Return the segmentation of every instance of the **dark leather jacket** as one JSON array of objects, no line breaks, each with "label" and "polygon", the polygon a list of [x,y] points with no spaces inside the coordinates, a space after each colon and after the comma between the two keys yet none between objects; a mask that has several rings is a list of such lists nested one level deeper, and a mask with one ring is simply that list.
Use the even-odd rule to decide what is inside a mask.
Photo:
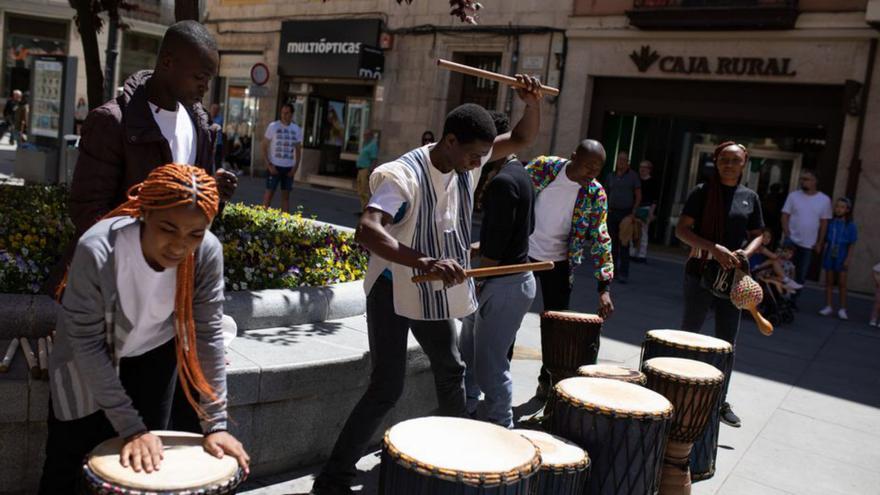
[{"label": "dark leather jacket", "polygon": [[[145,69],[134,74],[125,81],[123,94],[90,111],[83,125],[78,159],[72,181],[69,206],[70,215],[79,237],[107,213],[125,201],[128,189],[135,184],[142,182],[154,168],[172,162],[172,156],[169,143],[163,136],[151,113],[147,100],[146,84],[153,72]],[[213,142],[216,136],[211,132],[209,117],[202,105],[198,103],[186,109],[195,124],[196,134],[196,164],[211,172],[213,165]]]}]

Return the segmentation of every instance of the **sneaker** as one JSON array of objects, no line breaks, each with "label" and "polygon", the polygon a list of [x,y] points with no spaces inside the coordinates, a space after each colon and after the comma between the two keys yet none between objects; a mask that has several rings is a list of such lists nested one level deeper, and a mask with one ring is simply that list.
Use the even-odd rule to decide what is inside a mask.
[{"label": "sneaker", "polygon": [[725,402],[722,406],[721,411],[721,421],[727,425],[732,427],[737,428],[741,427],[741,421],[739,417],[733,412],[729,403]]},{"label": "sneaker", "polygon": [[819,314],[823,316],[830,316],[833,312],[833,308],[829,307],[831,306],[826,306],[819,311]]},{"label": "sneaker", "polygon": [[783,281],[784,285],[788,288],[794,290],[799,290],[803,288],[803,285],[798,283],[790,278],[786,277]]},{"label": "sneaker", "polygon": [[841,308],[838,312],[838,318],[842,320],[848,320],[848,316],[847,312],[845,308]]}]

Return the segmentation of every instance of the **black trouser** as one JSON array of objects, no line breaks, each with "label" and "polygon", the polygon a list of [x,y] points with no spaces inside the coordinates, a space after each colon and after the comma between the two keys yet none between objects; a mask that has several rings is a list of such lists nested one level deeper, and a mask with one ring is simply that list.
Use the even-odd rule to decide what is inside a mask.
[{"label": "black trouser", "polygon": [[[102,410],[79,419],[68,421],[56,419],[50,402],[48,418],[48,436],[46,446],[46,458],[41,479],[39,494],[44,495],[74,494],[82,492],[82,464],[88,453],[105,440],[119,436]],[[134,407],[140,414],[148,430],[167,430],[176,378],[176,355],[174,338],[167,343],[140,356],[119,359],[119,378]]]},{"label": "black trouser", "polygon": [[629,276],[629,264],[630,258],[629,245],[624,245],[620,240],[620,225],[623,219],[632,214],[632,209],[609,209],[607,224],[612,241],[612,256],[614,267],[615,275],[625,278]]},{"label": "black trouser", "polygon": [[330,457],[315,483],[349,487],[356,474],[355,464],[365,452],[371,439],[402,394],[406,372],[408,331],[412,330],[413,334],[430,360],[438,398],[440,416],[466,417],[464,378],[465,367],[459,353],[455,324],[453,320],[431,321],[416,321],[397,315],[394,310],[392,282],[381,276],[367,296],[367,322],[372,371],[368,388],[349,416],[338,438]]},{"label": "black trouser", "polygon": [[[570,309],[570,298],[572,290],[570,279],[569,261],[562,262],[555,262],[553,270],[534,272],[539,281],[540,288],[543,301],[543,311],[564,311]],[[542,365],[539,376],[539,382],[549,386],[550,379],[549,374]]]}]

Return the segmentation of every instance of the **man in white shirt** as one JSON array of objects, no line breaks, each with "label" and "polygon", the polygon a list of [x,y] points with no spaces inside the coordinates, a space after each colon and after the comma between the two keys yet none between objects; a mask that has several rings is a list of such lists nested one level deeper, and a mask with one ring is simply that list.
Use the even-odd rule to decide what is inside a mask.
[{"label": "man in white shirt", "polygon": [[830,198],[825,194],[819,191],[817,187],[817,178],[814,172],[809,170],[804,170],[801,174],[800,180],[801,190],[791,192],[786,199],[782,212],[782,226],[786,240],[785,244],[793,246],[795,250],[795,254],[792,260],[796,268],[795,279],[798,284],[803,284],[810,266],[813,253],[820,254],[826,233],[828,222],[832,217],[832,204]]},{"label": "man in white shirt", "polygon": [[262,150],[268,170],[263,206],[267,208],[271,206],[275,190],[281,185],[281,209],[284,213],[289,211],[289,199],[294,177],[302,157],[303,132],[299,126],[292,122],[293,114],[293,106],[289,103],[284,103],[281,108],[281,117],[279,121],[274,121],[268,125],[262,141]]},{"label": "man in white shirt", "polygon": [[[491,160],[507,156],[533,142],[540,128],[540,96],[537,92],[538,82],[533,77],[518,75],[531,89],[517,92],[526,105],[524,116],[511,132],[498,136],[492,118],[486,110],[474,104],[461,105],[447,116],[442,137],[438,143],[421,147],[375,169],[370,178],[372,196],[359,222],[355,239],[372,253],[364,284],[367,294],[367,318],[372,367],[369,387],[348,418],[329,458],[315,482],[312,493],[318,495],[351,494],[350,485],[356,474],[355,466],[386,416],[402,394],[405,379],[407,338],[410,329],[431,361],[441,416],[466,416],[464,380],[465,367],[459,353],[455,320],[473,313],[477,306],[474,281],[465,277],[464,268],[468,267],[474,192],[482,166]],[[443,281],[413,284],[411,277],[423,274],[435,274]]]}]

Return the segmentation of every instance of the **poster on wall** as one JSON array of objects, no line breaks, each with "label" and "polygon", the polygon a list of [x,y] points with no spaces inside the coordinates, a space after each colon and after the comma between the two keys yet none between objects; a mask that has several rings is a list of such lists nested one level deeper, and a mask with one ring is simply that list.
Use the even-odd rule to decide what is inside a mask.
[{"label": "poster on wall", "polygon": [[54,138],[60,138],[60,120],[64,64],[60,61],[50,60],[34,60],[34,93],[32,97],[31,109],[32,113],[30,134]]},{"label": "poster on wall", "polygon": [[342,147],[344,139],[344,118],[345,102],[341,101],[328,101],[327,126],[327,137],[324,142],[328,145]]}]

